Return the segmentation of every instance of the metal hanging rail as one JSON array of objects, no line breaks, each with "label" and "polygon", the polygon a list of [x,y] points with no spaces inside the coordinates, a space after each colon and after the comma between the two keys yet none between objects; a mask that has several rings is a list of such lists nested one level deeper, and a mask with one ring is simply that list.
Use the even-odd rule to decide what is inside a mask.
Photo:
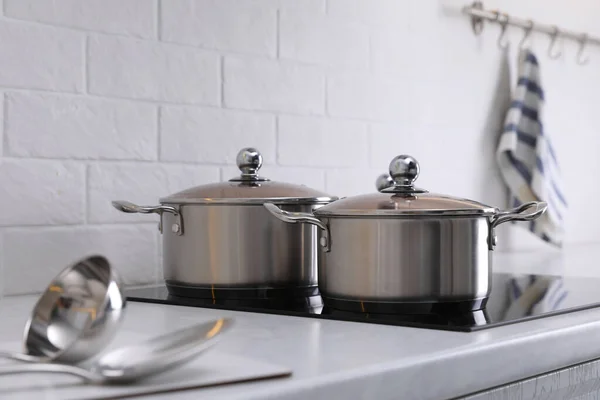
[{"label": "metal hanging rail", "polygon": [[583,58],[583,51],[586,45],[591,44],[600,45],[600,38],[591,36],[584,32],[577,32],[559,28],[555,25],[550,25],[538,23],[530,19],[525,19],[512,16],[506,13],[495,10],[485,10],[481,1],[476,1],[469,6],[466,6],[463,10],[464,13],[471,16],[471,21],[474,33],[478,35],[483,31],[484,21],[487,21],[500,24],[502,29],[501,36],[498,41],[499,45],[502,40],[507,26],[514,26],[524,29],[525,35],[523,43],[532,31],[543,33],[549,35],[552,41],[549,51],[551,58],[557,58],[561,54],[555,52],[553,57],[553,48],[557,38],[564,38],[576,41],[579,43],[578,61],[581,65],[587,63],[587,58]]}]

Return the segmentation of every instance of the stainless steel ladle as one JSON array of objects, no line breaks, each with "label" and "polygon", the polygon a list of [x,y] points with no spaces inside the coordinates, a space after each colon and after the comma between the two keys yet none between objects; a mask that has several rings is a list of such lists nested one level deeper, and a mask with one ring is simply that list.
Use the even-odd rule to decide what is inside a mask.
[{"label": "stainless steel ladle", "polygon": [[95,255],[78,261],[62,270],[50,284],[37,302],[26,325],[24,335],[24,353],[0,352],[0,357],[29,362],[48,362],[52,361],[70,364],[78,363],[99,353],[112,339],[124,315],[125,299],[118,285],[118,278],[105,257]]}]

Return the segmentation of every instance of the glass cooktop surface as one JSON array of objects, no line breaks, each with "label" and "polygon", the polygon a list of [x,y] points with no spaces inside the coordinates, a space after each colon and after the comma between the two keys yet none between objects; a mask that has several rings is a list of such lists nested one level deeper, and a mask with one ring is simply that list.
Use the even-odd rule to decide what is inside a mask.
[{"label": "glass cooktop surface", "polygon": [[473,331],[576,311],[600,306],[600,279],[596,278],[569,277],[546,275],[516,275],[494,272],[492,280],[492,292],[484,308],[473,310],[462,310],[443,306],[424,312],[392,312],[380,313],[364,312],[359,309],[353,311],[336,309],[323,305],[323,301],[316,290],[301,296],[297,294],[286,296],[247,298],[199,298],[170,295],[165,286],[126,289],[125,294],[129,301],[133,301],[206,308],[285,315],[302,317],[404,326],[435,329],[462,331]]}]

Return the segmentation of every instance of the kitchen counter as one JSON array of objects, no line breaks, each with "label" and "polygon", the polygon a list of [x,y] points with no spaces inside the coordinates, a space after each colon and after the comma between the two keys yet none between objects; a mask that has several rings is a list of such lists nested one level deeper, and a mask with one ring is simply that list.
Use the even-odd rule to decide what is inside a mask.
[{"label": "kitchen counter", "polygon": [[[305,399],[309,398],[446,399],[467,395],[600,357],[600,308],[582,311],[468,333],[315,319],[129,302],[127,314],[123,327],[129,338],[144,338],[218,316],[236,317],[236,328],[218,345],[223,351],[286,366],[293,370],[293,377],[150,396],[146,398],[192,399],[210,398],[261,399],[265,398],[290,399]],[[595,268],[600,252],[600,246],[577,246],[558,253],[552,250],[527,253],[496,253],[495,270],[520,273],[537,272],[585,276],[600,276],[600,268]],[[34,295],[4,298],[0,308],[0,348],[5,348],[20,339],[25,321],[35,299]],[[123,344],[116,340],[113,345]]]}]

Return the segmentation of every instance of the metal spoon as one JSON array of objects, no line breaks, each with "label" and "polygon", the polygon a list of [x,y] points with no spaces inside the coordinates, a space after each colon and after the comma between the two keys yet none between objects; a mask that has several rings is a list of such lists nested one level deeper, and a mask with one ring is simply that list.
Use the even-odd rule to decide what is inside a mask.
[{"label": "metal spoon", "polygon": [[123,347],[112,351],[102,356],[98,360],[94,361],[88,369],[69,365],[53,364],[32,364],[0,368],[0,375],[36,372],[60,373],[78,376],[91,383],[101,384],[112,383],[128,383],[162,373],[191,361],[216,343],[221,334],[230,328],[232,324],[232,319],[224,318],[192,326],[173,332],[165,334],[141,343]]},{"label": "metal spoon", "polygon": [[124,315],[125,299],[118,285],[118,278],[106,258],[97,255],[82,259],[63,269],[53,280],[37,302],[26,325],[24,335],[24,353],[0,352],[0,357],[30,362],[48,362],[52,361],[74,364],[98,354],[111,341]]}]

